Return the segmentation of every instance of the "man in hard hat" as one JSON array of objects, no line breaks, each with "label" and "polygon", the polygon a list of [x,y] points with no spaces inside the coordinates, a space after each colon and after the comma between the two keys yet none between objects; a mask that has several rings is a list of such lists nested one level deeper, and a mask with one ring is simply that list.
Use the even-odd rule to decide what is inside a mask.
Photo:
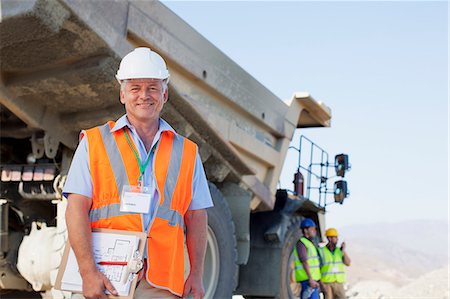
[{"label": "man in hard hat", "polygon": [[[125,107],[126,114],[117,120],[82,132],[80,143],[75,153],[63,192],[68,198],[66,216],[69,238],[78,263],[83,285],[83,295],[87,298],[107,298],[105,291],[118,295],[110,281],[97,269],[92,252],[91,228],[104,228],[144,232],[148,235],[144,257],[143,277],[138,284],[134,298],[176,298],[191,295],[195,298],[203,298],[205,292],[202,281],[207,231],[207,208],[213,206],[203,167],[195,144],[177,133],[167,122],[159,117],[168,97],[169,72],[162,57],[148,48],[137,48],[122,59],[116,77],[120,84],[120,101]],[[186,242],[190,263],[190,273],[184,282],[184,228],[186,232]]]},{"label": "man in hard hat", "polygon": [[313,239],[317,234],[315,221],[309,218],[305,218],[300,225],[303,235],[297,243],[294,249],[295,277],[296,281],[301,284],[301,290],[300,299],[318,299],[320,290],[319,283],[321,277],[319,256],[316,247],[313,242]]},{"label": "man in hard hat", "polygon": [[338,241],[338,231],[334,228],[330,228],[326,230],[326,235],[328,242],[325,247],[319,249],[322,264],[321,269],[322,281],[326,296],[324,297],[327,299],[345,299],[346,297],[343,285],[345,278],[344,266],[350,266],[350,259],[345,249],[345,242],[342,242],[340,249],[337,245]]}]

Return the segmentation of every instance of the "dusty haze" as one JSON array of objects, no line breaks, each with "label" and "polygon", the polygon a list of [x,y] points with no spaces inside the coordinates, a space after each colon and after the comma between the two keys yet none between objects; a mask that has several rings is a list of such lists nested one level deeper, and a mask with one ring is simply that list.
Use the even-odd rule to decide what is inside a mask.
[{"label": "dusty haze", "polygon": [[449,230],[447,221],[440,221],[427,220],[423,221],[411,221],[396,223],[384,223],[345,227],[340,229],[340,241],[345,241],[353,264],[346,269],[348,280],[348,289],[347,294],[354,298],[449,298],[448,243]]}]

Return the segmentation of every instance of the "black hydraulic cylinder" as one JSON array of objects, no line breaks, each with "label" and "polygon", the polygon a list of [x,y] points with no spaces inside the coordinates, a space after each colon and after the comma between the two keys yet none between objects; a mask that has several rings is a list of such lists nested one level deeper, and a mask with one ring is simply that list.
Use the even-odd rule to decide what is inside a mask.
[{"label": "black hydraulic cylinder", "polygon": [[7,253],[9,249],[8,236],[9,231],[8,230],[8,222],[9,204],[7,203],[0,203],[0,255],[3,255],[2,256]]}]

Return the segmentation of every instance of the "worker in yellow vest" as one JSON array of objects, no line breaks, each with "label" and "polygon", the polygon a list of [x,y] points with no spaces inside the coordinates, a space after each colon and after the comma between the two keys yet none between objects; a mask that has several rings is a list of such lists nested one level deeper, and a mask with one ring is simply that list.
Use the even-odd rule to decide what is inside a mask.
[{"label": "worker in yellow vest", "polygon": [[[155,298],[173,299],[191,295],[196,299],[202,299],[205,293],[203,285],[203,266],[206,249],[207,227],[207,209],[213,205],[206,178],[196,144],[180,135],[166,122],[160,116],[163,106],[168,100],[169,71],[163,58],[149,48],[140,47],[124,56],[115,77],[120,85],[120,102],[124,105],[126,114],[115,121],[83,131],[71,165],[63,192],[68,199],[66,218],[69,239],[77,260],[82,281],[83,298],[107,299],[106,290],[114,295],[118,294],[110,280],[98,268],[92,252],[92,228],[101,228],[145,232],[148,236],[145,246],[143,268],[140,274],[141,278],[135,291],[134,299]],[[185,239],[190,262],[190,272],[185,282],[184,277],[184,247]],[[108,87],[104,92],[111,92],[106,82],[94,94],[103,87]],[[104,105],[98,104],[99,109],[109,109]]]},{"label": "worker in yellow vest", "polygon": [[346,297],[343,284],[346,280],[344,266],[350,266],[350,259],[345,249],[346,247],[345,242],[342,243],[340,249],[337,245],[338,241],[338,231],[334,228],[330,228],[326,230],[326,235],[328,242],[325,247],[319,249],[319,253],[321,258],[321,280],[325,295],[325,299],[345,299]]},{"label": "worker in yellow vest", "polygon": [[319,254],[316,247],[313,242],[313,238],[317,235],[316,225],[313,220],[309,218],[305,218],[300,225],[303,235],[297,243],[294,249],[295,277],[296,281],[301,284],[301,290],[300,299],[319,299],[319,295],[320,289],[319,282],[321,278]]}]

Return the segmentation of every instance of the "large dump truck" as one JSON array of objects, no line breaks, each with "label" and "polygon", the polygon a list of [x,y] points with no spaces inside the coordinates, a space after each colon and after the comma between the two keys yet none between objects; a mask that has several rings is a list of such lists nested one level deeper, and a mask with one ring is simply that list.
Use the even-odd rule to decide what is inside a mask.
[{"label": "large dump truck", "polygon": [[[170,71],[169,100],[162,115],[178,132],[197,143],[215,205],[208,212],[208,242],[204,279],[207,298],[229,298],[234,294],[241,294],[248,298],[294,298],[295,286],[292,282],[293,247],[300,235],[298,224],[305,217],[311,217],[318,223],[321,233],[324,227],[325,202],[315,202],[303,195],[298,185],[295,191],[277,190],[277,184],[295,129],[312,127],[329,127],[331,110],[305,93],[295,93],[288,104],[278,98],[165,6],[155,1],[22,0],[1,0],[0,45],[1,78],[0,91],[1,117],[0,291],[15,290],[38,291],[56,298],[66,298],[68,294],[52,289],[64,245],[67,238],[64,217],[66,201],[61,192],[80,131],[119,118],[125,111],[119,100],[119,88],[114,76],[122,57],[137,46],[146,46],[160,53],[167,62]],[[327,159],[320,162],[321,168],[331,166]],[[311,173],[312,164],[299,168]],[[322,185],[328,177],[320,175]],[[313,190],[309,182],[304,189]]]}]

